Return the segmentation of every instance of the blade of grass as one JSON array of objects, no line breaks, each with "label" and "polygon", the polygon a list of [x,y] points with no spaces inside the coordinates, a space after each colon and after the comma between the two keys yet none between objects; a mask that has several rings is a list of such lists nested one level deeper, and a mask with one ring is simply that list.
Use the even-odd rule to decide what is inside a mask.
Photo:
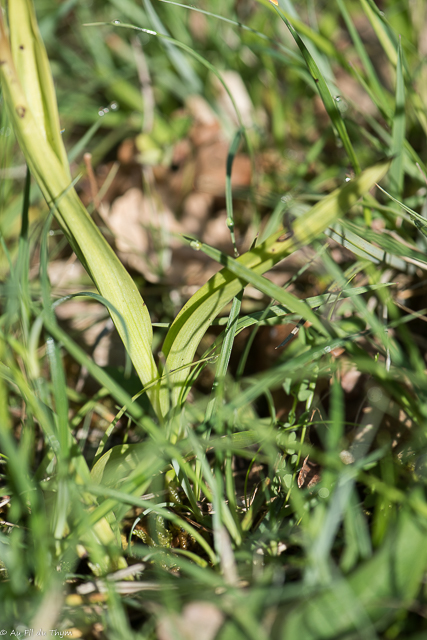
[{"label": "blade of grass", "polygon": [[[151,352],[152,330],[149,314],[131,278],[88,214],[70,183],[69,172],[64,149],[60,159],[48,140],[48,134],[42,122],[34,117],[16,71],[2,17],[0,13],[0,71],[3,81],[3,95],[11,115],[16,134],[31,171],[37,181],[48,204],[53,210],[71,245],[94,281],[101,294],[116,308],[125,320],[129,336],[130,355],[143,384],[152,382],[157,376],[157,369]],[[46,76],[47,57],[42,42],[30,34],[32,40],[25,42],[26,62],[31,70],[36,66],[42,79]],[[40,85],[43,101],[50,105],[49,118],[54,119],[51,125],[59,130],[59,122],[50,103],[51,98],[47,81],[44,95],[45,85]],[[15,32],[20,36],[19,23],[22,18],[14,13],[14,22],[9,25],[13,41]],[[113,312],[112,317],[123,340],[126,339],[119,319]],[[22,12],[28,14],[30,7],[29,0],[19,0]],[[154,386],[149,392],[153,404],[157,409],[157,392]],[[24,73],[24,80],[32,87],[35,80],[31,74]],[[34,49],[33,57],[29,60],[30,53]]]},{"label": "blade of grass", "polygon": [[[297,248],[306,244],[315,238],[339,217],[343,216],[359,198],[375,184],[375,177],[385,175],[390,161],[385,161],[366,170],[360,175],[332,193],[295,221],[292,233],[283,238],[280,231],[255,248],[239,257],[235,262],[250,270],[255,274],[261,274],[267,271],[274,265]],[[206,283],[186,304],[175,319],[166,336],[163,348],[163,352],[167,358],[166,364],[169,370],[177,368],[185,361],[192,358],[206,330],[220,310],[243,288],[244,282],[227,269],[223,269]],[[178,400],[183,382],[187,375],[174,376],[174,402]],[[162,402],[167,403],[167,398],[163,392]]]},{"label": "blade of grass", "polygon": [[[253,271],[222,252],[204,243],[196,241],[197,245],[194,249],[203,251],[204,253],[224,266],[243,282],[249,283],[266,295],[276,300],[281,304],[285,306],[295,313],[310,321],[316,329],[324,335],[328,333],[324,326],[319,319],[305,302],[300,300],[263,276],[253,272]],[[191,244],[195,244],[189,238]]]},{"label": "blade of grass", "polygon": [[157,0],[160,2],[180,7],[192,11],[206,15],[239,28],[241,30],[246,31],[254,35],[275,45],[290,58],[297,62],[301,58],[293,51],[281,43],[277,43],[273,38],[271,38],[264,33],[252,28],[240,22],[231,19],[224,16],[207,11],[195,6],[187,5],[169,0]]},{"label": "blade of grass", "polygon": [[394,196],[401,197],[403,187],[404,173],[403,159],[404,151],[405,129],[405,89],[403,76],[401,39],[399,39],[397,63],[396,91],[395,100],[395,109],[392,130],[392,144],[390,154],[395,157],[390,167],[389,177],[390,189]]},{"label": "blade of grass", "polygon": [[369,0],[360,0],[362,7],[372,26],[388,58],[395,68],[396,67],[397,61],[397,40],[395,35],[385,21],[375,4]]},{"label": "blade of grass", "polygon": [[[172,63],[188,87],[189,93],[200,93],[202,87],[200,80],[186,59],[176,47],[174,44],[166,40],[165,45]],[[168,33],[154,9],[150,0],[143,0],[145,8],[155,30],[163,35],[168,36]]]},{"label": "blade of grass", "polygon": [[393,605],[389,603],[398,601],[404,610],[405,604],[415,596],[419,589],[419,581],[427,564],[427,551],[425,543],[425,525],[406,508],[400,512],[397,524],[391,529],[385,542],[375,555],[352,573],[347,580],[347,586],[350,591],[352,604],[349,611],[347,597],[343,598],[341,588],[336,587],[308,599],[305,603],[291,611],[284,606],[273,628],[272,638],[303,638],[307,640],[320,640],[326,637],[342,637],[356,631],[360,635],[360,630],[353,614],[353,606],[360,608],[369,616],[369,623],[379,622],[392,612]]},{"label": "blade of grass", "polygon": [[281,10],[276,9],[277,13],[285,23],[298,46],[303,56],[309,71],[315,83],[320,96],[334,128],[340,138],[352,164],[356,174],[360,173],[361,169],[348,134],[344,121],[340,112],[325,80],[316,62],[297,32]]},{"label": "blade of grass", "polygon": [[351,496],[356,479],[355,466],[362,466],[361,462],[369,450],[379,426],[381,420],[387,408],[388,400],[378,387],[375,387],[379,401],[373,402],[374,394],[371,394],[371,411],[364,417],[359,426],[354,440],[350,450],[354,463],[345,467],[339,478],[330,500],[327,511],[324,513],[323,524],[314,540],[311,541],[309,552],[310,565],[308,569],[308,580],[313,583],[328,582],[332,579],[330,561],[330,554],[337,532]]},{"label": "blade of grass", "polygon": [[107,499],[104,503],[90,514],[90,522],[94,524],[107,512],[112,508],[110,504],[120,503],[145,509],[149,508],[157,514],[170,521],[180,527],[184,528],[198,543],[207,554],[213,564],[216,564],[216,556],[210,546],[199,532],[189,523],[172,512],[165,508],[158,506],[147,500],[135,497],[127,492],[125,488],[121,491],[110,489],[102,485],[89,484],[84,488],[95,496],[106,497]]},{"label": "blade of grass", "polygon": [[415,225],[421,232],[427,238],[427,225],[426,221],[423,216],[419,214],[413,210],[396,198],[394,197],[378,185],[377,185],[380,190],[384,193],[392,200],[398,204],[401,208],[409,214],[411,219]]},{"label": "blade of grass", "polygon": [[377,74],[368,54],[361,38],[352,20],[345,4],[343,0],[337,0],[337,4],[339,8],[360,59],[367,75],[369,85],[376,99],[374,102],[377,103],[380,108],[386,112],[390,110],[390,97],[382,86],[378,78]]},{"label": "blade of grass", "polygon": [[390,254],[386,251],[375,246],[348,229],[339,224],[335,224],[325,233],[331,238],[363,259],[367,259],[375,264],[379,264],[383,263],[388,264],[401,271],[406,271],[411,270],[412,265],[408,265],[404,259]]},{"label": "blade of grass", "polygon": [[233,162],[239,146],[241,138],[244,132],[239,129],[236,133],[230,146],[227,158],[226,169],[226,196],[227,226],[230,232],[232,242],[235,256],[236,258],[239,254],[236,244],[234,229],[233,201],[232,196],[231,175]]},{"label": "blade of grass", "polygon": [[225,417],[233,415],[233,412],[252,403],[268,389],[275,389],[283,383],[287,376],[292,375],[295,380],[301,375],[305,377],[311,375],[312,370],[318,367],[318,360],[338,347],[342,347],[366,334],[368,332],[361,332],[361,333],[325,341],[320,343],[288,361],[281,363],[264,374],[252,377],[246,381],[249,385],[234,399],[228,404]]},{"label": "blade of grass", "polygon": [[[223,86],[231,101],[237,117],[240,126],[242,131],[246,131],[242,121],[240,113],[233,96],[217,68],[192,48],[170,36],[130,24],[124,23],[117,24],[116,22],[97,22],[95,23],[87,23],[82,26],[89,27],[93,27],[111,25],[117,28],[121,28],[130,29],[151,35],[171,43],[177,47],[187,52],[191,55],[216,76]],[[245,133],[246,141],[250,149],[251,147],[250,142]]]}]

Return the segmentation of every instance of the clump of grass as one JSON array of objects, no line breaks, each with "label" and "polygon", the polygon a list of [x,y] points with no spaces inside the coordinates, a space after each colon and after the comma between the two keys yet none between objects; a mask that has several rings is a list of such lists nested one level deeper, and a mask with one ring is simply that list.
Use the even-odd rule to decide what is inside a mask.
[{"label": "clump of grass", "polygon": [[[94,15],[76,3],[80,25],[76,42],[67,33],[54,61],[57,68],[76,67],[102,99],[121,101],[122,108],[105,125],[110,146],[141,126],[145,111],[132,81],[134,75],[127,34],[139,34],[153,58],[153,80],[161,106],[169,112],[190,93],[210,93],[208,71],[222,79],[221,70],[237,61],[221,30],[243,55],[237,64],[255,103],[269,115],[264,133],[239,128],[230,139],[226,187],[227,224],[234,244],[234,258],[194,238],[182,239],[224,267],[189,299],[167,329],[159,366],[152,352],[153,329],[149,312],[134,283],[78,198],[62,138],[50,67],[31,0],[13,0],[0,33],[0,68],[4,104],[2,130],[12,128],[28,168],[22,199],[8,182],[4,189],[2,315],[0,321],[0,444],[2,456],[2,529],[0,536],[2,624],[5,630],[52,629],[82,637],[155,638],[195,635],[198,615],[212,638],[395,638],[424,632],[424,579],[427,566],[425,476],[426,386],[424,340],[416,323],[425,313],[402,302],[421,286],[425,269],[423,147],[417,141],[427,133],[425,109],[413,83],[426,71],[418,53],[417,7],[404,5],[399,15],[387,4],[384,14],[368,0],[350,8],[342,2],[317,14],[311,4],[301,17],[291,2],[257,8],[242,28],[227,1],[223,15],[170,2],[93,4]],[[130,383],[99,367],[58,323],[54,309],[65,300],[53,300],[47,271],[52,249],[47,240],[53,217],[99,292],[79,292],[106,305],[135,369],[140,390],[135,396]],[[268,146],[282,152],[283,139],[302,147],[304,161],[270,183],[275,208],[256,212],[269,218],[258,242],[238,257],[231,185],[233,162],[241,137],[255,158]],[[310,265],[303,266],[283,288],[262,275],[303,247],[311,247],[318,275],[313,294],[298,298],[290,288]],[[294,323],[294,339],[267,370],[244,375],[260,327]],[[108,147],[96,137],[100,120],[90,123],[87,95],[78,109],[73,75],[59,80],[58,94],[76,106],[76,123],[93,126],[72,153],[76,156],[93,140],[100,157]],[[76,430],[82,420],[89,429],[92,412],[104,414],[107,400],[115,413],[88,457]],[[93,397],[75,390],[69,380],[66,357],[84,367],[101,388]],[[69,8],[51,13],[41,2],[41,25],[48,45]],[[244,289],[249,284],[263,294],[264,308],[251,314],[241,312]],[[194,13],[205,19],[205,52],[195,46],[187,22]],[[366,113],[339,91],[340,76],[372,103]],[[348,371],[365,381],[357,412],[349,408]],[[229,365],[238,334],[253,327],[238,365]],[[212,388],[208,397],[197,390],[196,378],[205,366],[212,369]],[[202,339],[213,323],[225,327],[206,353],[201,352]],[[30,216],[40,189],[49,209],[36,225]],[[110,438],[120,419],[127,419],[126,437],[113,447]],[[12,165],[19,156],[11,144],[5,147],[5,161]],[[371,39],[364,42],[355,24],[362,19]],[[374,64],[368,47],[376,47],[381,68]],[[314,116],[313,102],[324,124],[321,132]],[[399,38],[394,26],[398,18],[406,37]],[[384,177],[386,192],[372,189]],[[38,276],[29,278],[37,254]],[[92,56],[95,68],[88,69],[85,56]],[[223,318],[218,315],[231,302],[231,308]],[[283,202],[283,187],[293,195]]]}]

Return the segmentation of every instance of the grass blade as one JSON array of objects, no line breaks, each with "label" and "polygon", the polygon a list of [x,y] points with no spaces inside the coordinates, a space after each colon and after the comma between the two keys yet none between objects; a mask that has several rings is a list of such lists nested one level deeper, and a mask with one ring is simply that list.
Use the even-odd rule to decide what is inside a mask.
[{"label": "grass blade", "polygon": [[[165,39],[165,45],[172,63],[188,87],[189,93],[197,93],[201,91],[201,83],[198,77],[186,59],[173,43]],[[154,9],[150,0],[143,0],[147,13],[150,18],[155,30],[163,35],[168,36],[167,31]]]},{"label": "grass blade", "polygon": [[372,26],[390,62],[395,66],[397,65],[397,41],[394,34],[386,23],[375,3],[370,0],[360,0],[362,7]]},{"label": "grass blade", "polygon": [[390,189],[394,196],[401,197],[403,185],[404,173],[403,159],[404,153],[405,127],[405,89],[403,75],[401,39],[399,41],[397,63],[396,91],[395,102],[395,110],[392,129],[392,138],[391,155],[395,156],[390,168],[389,177]]},{"label": "grass blade", "polygon": [[[16,70],[3,20],[0,13],[0,73],[3,80],[3,93],[20,146],[24,153],[29,167],[39,186],[48,204],[53,210],[72,247],[94,281],[101,294],[115,307],[126,322],[129,338],[129,353],[143,384],[152,382],[157,376],[157,369],[151,352],[152,330],[149,314],[131,278],[88,214],[70,183],[68,164],[60,158],[49,142],[49,129],[45,129],[41,115],[36,110],[36,117],[32,111],[32,98],[30,92],[28,100]],[[24,43],[25,51],[34,49],[38,54],[30,59],[30,71],[35,65],[39,73],[36,77],[41,81],[46,73],[47,57],[41,39],[28,32],[29,41]],[[15,32],[20,35],[20,24],[28,16],[31,6],[28,0],[21,7],[25,15],[12,14],[13,20],[10,24],[11,38],[15,41]],[[38,86],[44,104],[50,105],[49,82]],[[28,83],[27,92],[31,91],[36,78],[30,73],[22,72],[22,80]],[[113,312],[112,317],[124,342],[126,338],[119,317]],[[157,411],[156,388],[151,388],[150,398]],[[57,118],[51,126],[60,128]],[[54,119],[54,114],[49,110],[48,116]],[[36,101],[36,109],[40,108]],[[65,156],[65,149],[61,155]]]},{"label": "grass blade", "polygon": [[340,138],[352,164],[356,174],[360,173],[360,166],[346,128],[344,121],[340,112],[325,80],[316,62],[304,43],[293,26],[285,16],[281,10],[275,9],[285,23],[298,46],[303,56],[309,71],[315,83],[326,110],[330,118],[334,128]]},{"label": "grass blade", "polygon": [[353,23],[343,0],[337,0],[337,3],[355,47],[367,75],[369,85],[376,99],[374,102],[376,102],[380,108],[386,112],[390,110],[389,97],[385,90],[381,85],[374,67],[371,61],[361,38]]},{"label": "grass blade", "polygon": [[[264,273],[297,248],[308,243],[319,235],[338,218],[343,216],[357,201],[365,193],[380,179],[384,176],[389,166],[388,160],[366,170],[356,178],[332,193],[295,221],[292,234],[282,239],[282,232],[278,232],[257,247],[239,257],[235,262],[242,265],[256,274]],[[165,339],[163,350],[166,357],[168,370],[172,371],[193,357],[199,343],[206,330],[220,310],[242,289],[245,283],[228,269],[224,269],[207,282],[185,305],[172,324]],[[186,377],[186,372],[173,376],[174,386],[173,394],[174,402],[178,401],[181,387]],[[167,390],[163,389],[162,402],[167,404]]]}]

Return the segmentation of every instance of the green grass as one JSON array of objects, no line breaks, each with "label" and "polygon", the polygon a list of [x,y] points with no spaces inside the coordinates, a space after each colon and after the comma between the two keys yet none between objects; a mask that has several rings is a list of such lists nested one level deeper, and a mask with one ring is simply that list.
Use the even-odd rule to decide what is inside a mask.
[{"label": "green grass", "polygon": [[[425,633],[427,546],[426,450],[427,396],[425,323],[426,67],[420,26],[427,15],[423,3],[358,1],[330,3],[235,3],[230,0],[190,7],[171,2],[121,0],[55,3],[35,0],[36,20],[30,0],[13,0],[5,15],[11,33],[2,30],[0,41],[1,108],[0,257],[0,631],[55,630],[72,637],[129,639],[188,638],[303,640],[423,638]],[[90,150],[94,167],[105,165],[126,138],[136,139],[145,162],[169,166],[174,144],[191,136],[191,118],[184,109],[188,97],[198,94],[215,110],[228,147],[224,201],[230,238],[230,254],[195,237],[183,237],[181,243],[219,263],[222,269],[179,306],[160,265],[156,286],[125,270],[114,252],[114,239],[77,197],[85,170],[82,153]],[[82,345],[81,336],[60,322],[60,306],[69,300],[102,305],[113,320],[126,354],[126,365],[99,366]],[[214,76],[229,90],[222,72],[237,71],[254,105],[253,125],[246,126],[232,95],[235,118],[218,106]],[[58,257],[72,260],[73,251],[86,271],[68,296],[51,281],[49,267]],[[233,194],[231,178],[239,149],[251,157],[251,189]],[[264,275],[288,256],[294,261],[304,246],[306,264],[292,267],[288,281],[280,287]],[[267,337],[269,330],[291,323],[300,329],[292,341]],[[160,194],[143,169],[144,189]],[[169,248],[159,243],[159,266]],[[141,73],[149,74],[151,88],[141,83]]]}]

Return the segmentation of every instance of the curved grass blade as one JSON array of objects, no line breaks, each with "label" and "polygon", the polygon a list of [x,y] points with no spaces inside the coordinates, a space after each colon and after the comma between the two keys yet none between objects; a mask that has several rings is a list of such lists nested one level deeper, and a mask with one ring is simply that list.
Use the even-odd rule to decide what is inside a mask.
[{"label": "curved grass blade", "polygon": [[[205,423],[209,423],[215,412],[218,403],[222,404],[224,392],[224,382],[230,359],[237,328],[237,323],[242,301],[243,293],[241,290],[233,300],[217,365],[214,382],[212,386],[212,396],[209,401],[205,415]],[[233,483],[231,464],[231,453],[226,453],[226,480],[228,489]],[[232,508],[231,513],[235,512],[234,503],[235,491],[228,490],[229,504]],[[202,468],[200,460],[196,462],[196,471],[197,475],[201,474]],[[195,496],[199,496],[199,480],[194,487]],[[205,433],[205,438],[209,438],[210,434],[210,426]]]},{"label": "curved grass blade", "polygon": [[45,316],[44,323],[49,332],[57,341],[61,343],[74,359],[88,370],[89,374],[93,376],[102,386],[106,388],[119,404],[125,406],[128,413],[138,422],[144,415],[143,409],[136,403],[134,403],[132,397],[119,385],[100,367],[72,340],[68,334],[57,325],[55,321]]},{"label": "curved grass blade", "polygon": [[[240,126],[243,131],[245,130],[240,113],[233,96],[216,67],[199,54],[192,48],[185,44],[169,36],[149,29],[138,27],[134,25],[126,23],[117,24],[116,22],[98,22],[94,23],[87,23],[83,26],[88,27],[103,26],[110,25],[116,27],[130,29],[154,36],[171,43],[187,52],[191,55],[216,76],[223,86],[231,101],[237,117]],[[250,147],[250,143],[246,136],[247,143]]]},{"label": "curved grass blade", "polygon": [[[284,306],[272,305],[269,309],[252,313],[246,316],[239,318],[236,329],[236,334],[246,328],[256,324],[270,326],[292,322],[296,319],[296,316],[291,314],[290,310]],[[350,288],[346,288],[337,292],[323,294],[305,299],[305,303],[313,309],[324,304],[332,305],[342,299],[349,298],[394,285],[392,283],[381,283],[381,284]],[[221,318],[211,324],[220,326],[228,323],[228,318]],[[218,341],[222,340],[222,336],[218,336],[214,344]]]},{"label": "curved grass blade", "polygon": [[[66,425],[62,425],[63,434],[59,433],[54,414],[41,400],[31,387],[21,370],[11,364],[10,368],[0,366],[0,377],[9,380],[16,385],[30,412],[37,420],[44,434],[47,444],[53,451],[60,466],[59,475],[63,489],[67,487],[67,478],[64,478],[64,473],[75,480],[78,486],[90,479],[89,471],[87,464],[80,451],[73,441],[72,436]],[[108,545],[116,540],[111,527],[105,518],[101,518],[92,532],[81,531],[81,541],[86,545],[90,545],[90,537]],[[67,516],[66,512],[67,506],[73,509],[77,506],[67,499],[69,503],[59,504],[56,514],[55,525],[56,534],[61,538],[63,534],[64,525]],[[33,502],[40,493],[32,488],[29,493],[25,490],[20,491],[32,505],[32,509],[35,514],[40,514],[40,510]],[[112,569],[108,558],[98,552],[100,565],[105,572]],[[63,383],[57,378],[54,382],[58,387],[57,394],[58,402],[63,398]],[[93,499],[86,494],[79,493],[79,501],[83,496],[83,502],[89,506],[93,507]],[[23,480],[27,478],[27,474],[22,474],[23,464],[19,463],[17,458],[12,458]],[[118,564],[125,568],[126,564],[123,558],[118,558]],[[14,452],[8,449],[8,439],[5,443],[8,454],[14,456]],[[49,327],[49,331],[53,335],[52,327]],[[0,348],[2,337],[0,334]],[[68,485],[72,489],[73,485]]]},{"label": "curved grass blade", "polygon": [[374,67],[372,63],[361,38],[347,10],[344,0],[337,0],[337,4],[339,8],[355,47],[366,73],[371,91],[375,97],[373,101],[385,112],[390,111],[389,96],[385,90],[381,85]]},{"label": "curved grass blade", "polygon": [[[18,53],[20,44],[24,44],[25,64],[31,70],[36,68],[38,72],[36,77],[22,69],[22,81],[28,84],[23,88],[15,67],[6,31],[0,14],[0,72],[3,82],[3,95],[9,111],[18,140],[32,174],[36,179],[49,207],[52,208],[72,247],[92,278],[101,294],[116,308],[125,321],[129,337],[130,356],[144,385],[157,378],[157,370],[151,350],[152,330],[150,318],[145,305],[131,278],[88,214],[70,183],[70,175],[65,153],[57,153],[55,145],[51,147],[49,129],[44,129],[44,118],[39,112],[39,105],[36,100],[36,117],[32,111],[32,90],[36,78],[40,80],[38,93],[42,98],[43,105],[49,105],[48,117],[52,119],[51,126],[59,131],[59,122],[50,103],[49,82],[45,79],[48,67],[47,57],[42,41],[31,32],[23,34],[31,40],[22,42],[20,24],[30,14],[32,5],[29,0],[16,0],[21,8],[21,15],[13,10],[10,28],[12,41],[18,42]],[[119,317],[113,312],[112,317],[123,340],[127,340]],[[154,387],[150,392],[152,403],[157,409],[156,392]]]},{"label": "curved grass blade", "polygon": [[374,233],[375,240],[381,246],[378,247],[359,235],[355,233],[351,229],[354,225],[333,224],[326,232],[327,235],[343,246],[351,250],[354,254],[375,264],[388,264],[400,271],[409,272],[414,271],[415,266],[423,269],[427,269],[427,263],[421,258],[421,254],[399,244],[392,238],[386,236],[383,238]]},{"label": "curved grass blade", "polygon": [[340,138],[352,164],[356,174],[360,173],[361,169],[348,134],[344,121],[340,112],[325,80],[316,62],[293,26],[285,16],[281,10],[276,9],[277,13],[285,23],[298,46],[304,58],[310,73],[313,78],[330,119],[335,130]]},{"label": "curved grass blade", "polygon": [[244,132],[240,128],[236,133],[230,146],[227,157],[226,168],[226,205],[227,217],[226,224],[229,229],[233,246],[235,257],[239,255],[236,244],[234,229],[233,201],[232,196],[231,174],[233,162],[238,149],[241,138]]},{"label": "curved grass blade", "polygon": [[[215,378],[212,388],[213,396],[210,400],[205,415],[205,422],[208,423],[212,418],[217,402],[222,400],[223,390],[223,384],[227,371],[235,336],[238,317],[240,312],[242,297],[242,292],[238,292],[240,293],[234,298],[230,312],[218,362],[216,368]],[[233,201],[232,196],[231,174],[233,162],[239,145],[242,134],[242,130],[238,130],[230,146],[226,166],[226,197],[227,225],[230,231],[235,257],[239,255],[236,245],[234,230]],[[207,437],[209,437],[210,429],[207,433]]]},{"label": "curved grass blade", "polygon": [[68,162],[70,163],[74,162],[79,155],[84,151],[87,145],[101,126],[103,122],[101,118],[94,123],[92,125],[81,138],[72,148],[68,154]]},{"label": "curved grass blade", "polygon": [[313,325],[320,333],[325,334],[325,328],[318,318],[307,304],[272,282],[231,258],[222,252],[204,243],[197,242],[197,250],[203,251],[204,253],[224,266],[243,282],[251,284],[260,291],[271,298],[276,300],[281,304],[286,306],[290,311],[299,315],[312,323]]},{"label": "curved grass blade", "polygon": [[[96,462],[101,455],[103,455],[103,451],[112,432],[118,420],[127,413],[131,413],[128,410],[128,404],[122,406],[106,429],[97,449],[94,460]],[[186,370],[203,366],[214,361],[217,357],[210,354],[200,360],[183,365],[180,369],[172,372],[168,375],[173,375],[179,372],[179,370]],[[149,386],[143,388],[131,398],[132,404],[143,394],[149,390]],[[156,429],[152,428],[147,429],[147,424],[151,424],[144,421],[144,429],[152,436],[156,436]],[[161,377],[160,379],[152,382],[151,385],[158,384],[162,379]],[[166,374],[163,379],[167,379]]]},{"label": "curved grass blade", "polygon": [[[124,504],[139,507],[145,509],[149,508],[157,514],[183,528],[197,541],[207,554],[213,564],[217,562],[216,555],[201,534],[189,523],[164,507],[160,507],[152,502],[133,496],[127,487],[123,487],[121,491],[110,489],[102,485],[93,484],[89,484],[84,488],[93,495],[106,498],[106,500],[90,514],[90,522],[92,525],[96,523],[117,504]],[[151,473],[151,467],[148,471],[147,476]],[[150,460],[154,457],[151,453]]]},{"label": "curved grass blade", "polygon": [[[298,318],[285,307],[273,305],[264,310],[239,318],[236,327],[235,335],[237,335],[246,328],[253,326],[274,326],[280,324],[296,323]],[[383,284],[371,285],[363,287],[350,288],[305,299],[305,303],[312,308],[319,307],[325,304],[330,305],[334,305],[341,299],[356,297],[362,294],[392,286],[394,283],[385,283]],[[187,377],[181,401],[185,398],[186,389],[191,388],[203,367],[221,345],[226,332],[222,332],[207,351],[200,362],[201,366],[195,366],[192,371]],[[213,322],[212,325],[221,326],[228,324],[228,318],[224,317]],[[239,363],[238,375],[239,380],[243,374],[243,370]]]},{"label": "curved grass blade", "polygon": [[375,4],[369,0],[360,0],[362,7],[366,14],[376,34],[378,39],[382,46],[388,58],[395,67],[397,63],[397,40],[395,35],[386,22]]},{"label": "curved grass blade", "polygon": [[[332,193],[295,221],[292,233],[284,236],[280,230],[257,247],[239,257],[235,262],[242,265],[256,274],[262,274],[270,269],[278,262],[298,248],[312,241],[338,218],[343,216],[357,201],[360,197],[369,191],[375,183],[385,175],[390,163],[386,160],[366,170],[354,179]],[[170,327],[163,346],[163,352],[167,358],[166,365],[169,371],[175,369],[192,359],[203,335],[220,310],[244,287],[245,282],[227,269],[223,269],[209,280],[184,306]],[[173,402],[177,403],[186,374],[184,372],[174,377]],[[161,403],[164,411],[167,406],[167,389],[163,388]]]},{"label": "curved grass blade", "polygon": [[384,193],[392,200],[396,203],[405,211],[409,214],[410,218],[420,232],[427,238],[427,224],[425,218],[421,215],[416,212],[396,198],[394,197],[381,187],[377,185],[380,190]]},{"label": "curved grass blade", "polygon": [[[380,11],[373,0],[361,0],[362,6],[376,34],[379,41],[392,65],[397,68],[398,62],[399,41],[392,28],[388,23],[383,12]],[[410,80],[407,85],[407,92],[419,122],[425,133],[427,134],[427,119],[424,105],[421,96],[415,91]],[[409,69],[402,51],[401,52],[401,63],[407,78],[411,80]],[[405,139],[405,145],[409,143]]]},{"label": "curved grass blade", "polygon": [[281,51],[287,54],[292,60],[300,62],[300,57],[292,50],[282,44],[277,42],[272,38],[263,33],[248,26],[238,21],[236,21],[221,15],[206,11],[198,7],[183,4],[169,0],[157,0],[160,2],[180,7],[192,11],[203,14],[232,25],[250,33],[277,46]]},{"label": "curved grass blade", "polygon": [[71,299],[78,297],[88,297],[97,301],[108,309],[112,313],[114,313],[121,323],[124,337],[125,338],[124,343],[126,353],[125,376],[129,375],[131,371],[131,367],[129,359],[129,337],[126,323],[124,319],[117,309],[104,297],[98,294],[91,292],[77,292],[77,293],[68,295],[55,301],[52,305],[52,309],[54,309],[61,304]]},{"label": "curved grass blade", "polygon": [[319,360],[336,348],[345,346],[350,342],[356,341],[361,335],[365,336],[368,332],[365,331],[360,333],[333,339],[329,339],[321,343],[288,361],[279,364],[267,372],[262,374],[247,381],[250,386],[245,389],[234,399],[228,405],[226,411],[226,415],[232,416],[235,411],[243,407],[248,406],[268,390],[274,389],[283,384],[286,377],[292,374],[295,380],[299,376],[308,377],[312,372],[319,371]]},{"label": "curved grass blade", "polygon": [[[344,56],[339,52],[331,41],[320,33],[314,31],[311,27],[301,20],[299,18],[297,13],[293,8],[293,6],[288,3],[288,7],[275,10],[280,13],[283,20],[283,16],[295,26],[299,33],[311,40],[318,50],[323,53],[326,57],[335,59],[344,66],[348,64]],[[277,7],[278,7],[278,2],[269,1]]]},{"label": "curved grass blade", "polygon": [[[188,84],[189,91],[193,93],[200,93],[202,86],[200,80],[186,59],[173,43],[169,42],[166,39],[165,44],[166,48],[171,61],[182,78],[183,81]],[[165,36],[169,35],[167,31],[154,9],[150,0],[143,0],[146,10],[155,30],[159,33]]]}]

